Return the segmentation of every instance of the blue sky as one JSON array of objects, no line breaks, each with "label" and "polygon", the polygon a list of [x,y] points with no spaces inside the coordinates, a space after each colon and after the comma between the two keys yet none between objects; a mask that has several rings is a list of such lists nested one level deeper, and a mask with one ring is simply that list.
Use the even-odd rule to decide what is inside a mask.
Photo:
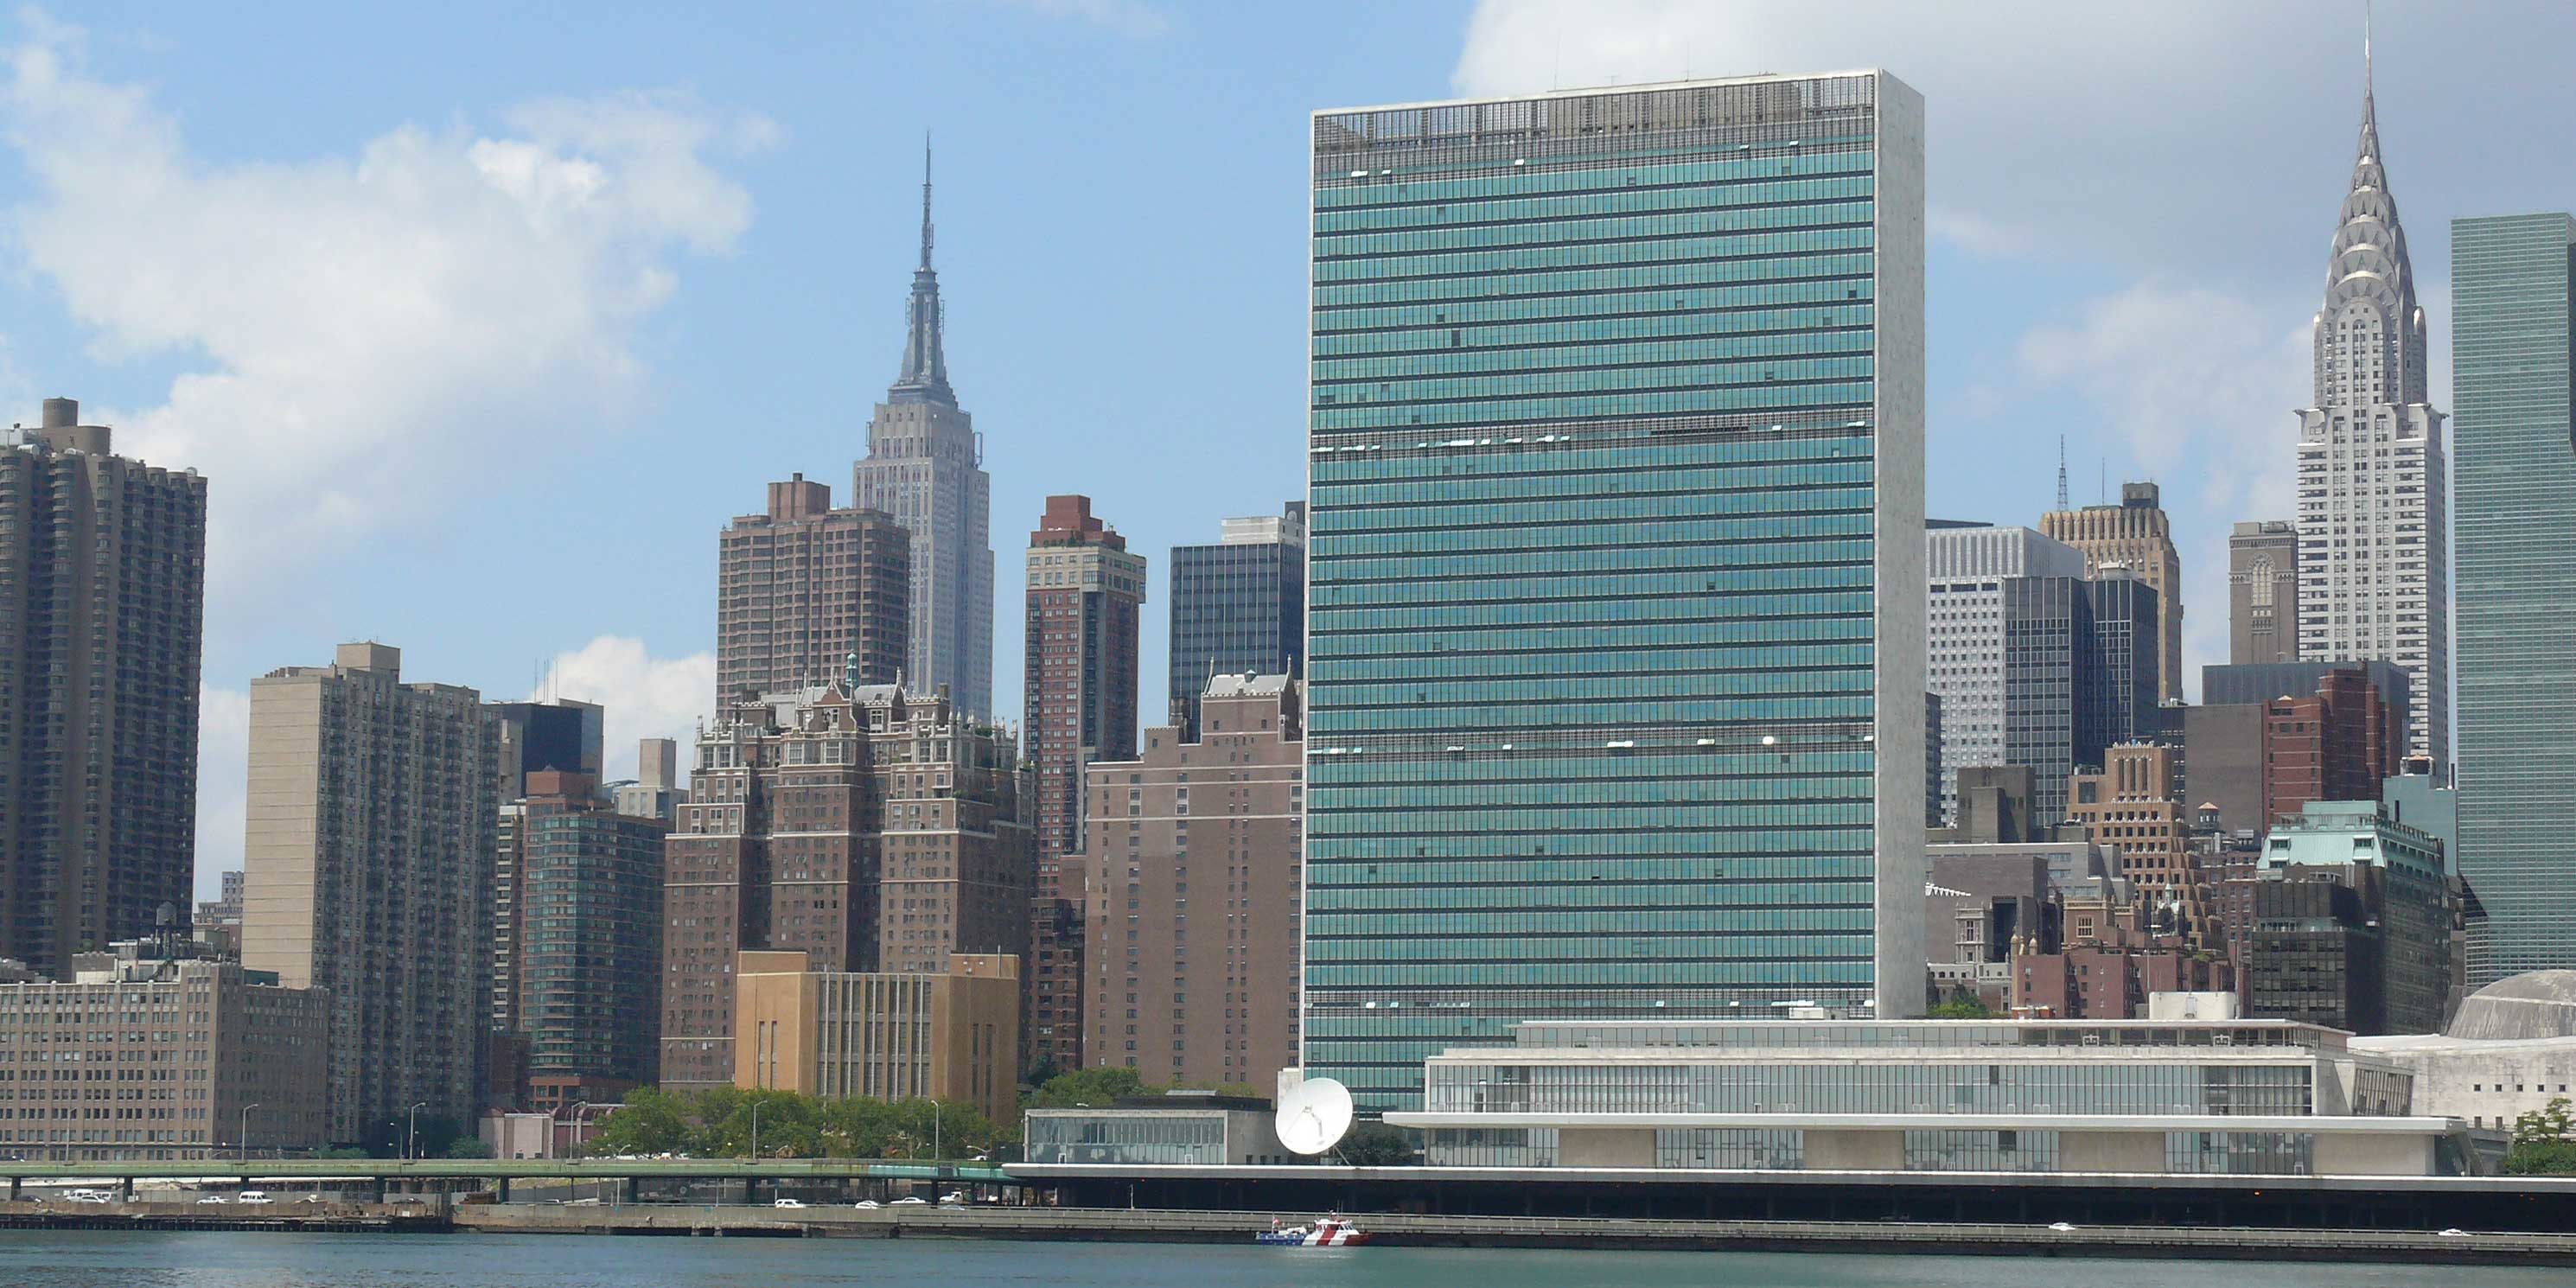
[{"label": "blue sky", "polygon": [[[2192,652],[2224,648],[2223,541],[2230,519],[2285,516],[2293,408],[2305,400],[2305,337],[2350,161],[2360,82],[2360,4],[2187,2],[2104,13],[2025,0],[1966,5],[1635,0],[1191,5],[1141,0],[885,0],[872,6],[635,12],[613,7],[262,5],[259,15],[105,4],[0,22],[0,417],[31,421],[42,395],[78,396],[129,452],[208,473],[216,516],[206,670],[201,885],[238,860],[245,686],[253,676],[367,636],[403,646],[407,673],[518,697],[543,673],[557,692],[608,703],[613,755],[644,734],[684,733],[710,686],[714,533],[794,470],[845,490],[870,406],[895,371],[925,129],[937,131],[940,253],[954,381],[989,445],[1001,614],[995,670],[1006,715],[1016,710],[1018,549],[1047,492],[1080,491],[1154,563],[1144,694],[1161,694],[1165,553],[1232,514],[1269,513],[1301,488],[1305,127],[1312,108],[1714,74],[1885,65],[1926,93],[1931,131],[1931,513],[2027,523],[2050,501],[2062,432],[2081,502],[2107,477],[2158,477],[2182,531]],[[2562,139],[2576,99],[2562,72],[2576,8],[2502,1],[2464,8],[2381,5],[2377,83],[2389,164],[2437,340],[2437,404],[2447,406],[2447,219],[2576,204]]]}]

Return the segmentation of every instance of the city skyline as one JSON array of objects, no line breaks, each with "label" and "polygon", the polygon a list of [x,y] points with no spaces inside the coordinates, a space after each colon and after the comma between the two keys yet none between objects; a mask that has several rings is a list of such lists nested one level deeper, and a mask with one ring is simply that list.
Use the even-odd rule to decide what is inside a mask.
[{"label": "city skyline", "polygon": [[[1159,32],[1130,33],[995,5],[988,30],[937,6],[895,13],[897,32],[941,53],[871,91],[864,130],[817,110],[792,67],[759,97],[619,96],[624,87],[693,83],[667,27],[631,32],[607,66],[511,65],[491,79],[362,87],[336,75],[313,89],[346,107],[336,133],[301,134],[261,118],[281,90],[232,102],[215,73],[110,26],[82,41],[22,22],[0,37],[20,52],[0,93],[18,111],[0,167],[23,169],[28,235],[11,251],[33,285],[0,291],[7,419],[32,422],[40,395],[80,396],[152,465],[198,467],[212,479],[216,567],[210,576],[200,893],[239,855],[242,720],[249,678],[345,638],[400,639],[426,669],[510,698],[534,690],[609,703],[614,776],[638,734],[680,735],[711,684],[690,665],[714,644],[704,605],[645,590],[708,581],[711,536],[757,486],[798,471],[827,480],[862,450],[866,400],[883,391],[916,237],[920,128],[939,130],[947,346],[989,442],[997,510],[1022,515],[1048,490],[1089,490],[1154,561],[1231,515],[1269,512],[1297,490],[1259,480],[1301,470],[1287,413],[1191,441],[1213,390],[1283,409],[1296,384],[1295,222],[1275,209],[1295,174],[1300,115],[1315,102],[1435,98],[1450,90],[1543,89],[1558,75],[1527,48],[1541,8],[1501,4],[1402,14],[1382,47],[1259,91],[1224,118],[1258,140],[1219,170],[1256,249],[1121,248],[1110,276],[1031,273],[1031,217],[1003,194],[1011,183],[1067,180],[984,105],[926,106],[919,87],[993,43],[1083,40],[1120,66],[1161,67],[1244,31],[1168,15]],[[2319,209],[2346,185],[2359,41],[2305,41],[2264,85],[2241,78],[2265,31],[2359,26],[2348,5],[2244,15],[2183,6],[2129,53],[2075,124],[2128,161],[2164,155],[2130,137],[2151,80],[2192,56],[2216,106],[2158,104],[2188,127],[2238,115],[2204,167],[2163,181],[2169,212],[2200,258],[2127,259],[2103,245],[2136,225],[2081,228],[2069,198],[1995,181],[1994,94],[1972,85],[1959,39],[1905,43],[1903,23],[1866,37],[1806,33],[1779,12],[1631,4],[1568,36],[1563,85],[1764,68],[1887,63],[1933,100],[1931,512],[2020,524],[2045,505],[2053,462],[2035,448],[2040,403],[2072,401],[2092,413],[2072,443],[2077,502],[2094,499],[2086,476],[2163,478],[2176,509],[2192,615],[2184,674],[2224,656],[2224,545],[2228,522],[2290,512],[2200,474],[2282,455],[2307,356],[2291,340],[2315,305]],[[487,477],[488,501],[407,500],[297,557],[326,572],[336,594],[283,604],[243,579],[241,525],[267,501],[307,494],[366,511],[381,479],[337,447],[292,464],[318,425],[226,439],[239,407],[194,403],[200,370],[272,386],[320,337],[225,333],[191,306],[145,320],[64,238],[93,205],[73,158],[168,165],[239,201],[245,165],[283,156],[326,195],[313,220],[369,210],[378,198],[332,163],[412,122],[445,120],[413,140],[436,161],[525,159],[533,185],[585,156],[659,202],[578,234],[582,298],[604,298],[599,281],[655,284],[598,332],[568,332],[645,375],[584,375],[574,388],[611,393],[599,410],[544,403],[546,452],[493,457],[596,467],[653,515],[579,504],[519,531],[472,521],[485,504],[524,503],[527,481]],[[2571,203],[2480,160],[2512,154],[2526,126],[2460,92],[2463,42],[2483,39],[2513,58],[2565,16],[2498,5],[2443,28],[2410,6],[2379,15],[2379,96],[2408,187],[2421,292],[2434,305],[2433,404],[2447,401],[2446,217]],[[595,588],[532,611],[524,634],[455,625],[468,570],[538,537],[583,542],[612,565]],[[2149,374],[2216,357],[2209,389],[2146,385],[2165,423],[2208,421],[2146,446],[2129,440],[2143,413],[2095,382],[2174,330],[2177,308],[2214,338],[2160,357]],[[1143,407],[1106,415],[1107,387],[1067,376],[1142,348],[1170,354]],[[446,463],[397,410],[337,435],[394,463]],[[646,459],[713,432],[729,441],[722,481]],[[783,342],[774,324],[752,330],[764,354],[697,330],[734,326],[750,307],[824,324]],[[1240,319],[1201,324],[1189,303],[1230,282],[1255,293]],[[1149,470],[1093,473],[1071,462],[1089,442],[1157,457]],[[996,622],[996,709],[1014,712],[1015,634]],[[2280,171],[2221,211],[2212,204],[2255,156]],[[1159,691],[1164,623],[1149,612],[1143,690]],[[1213,81],[1196,77],[1151,92],[1214,102]],[[1095,319],[1075,338],[1033,323],[1066,312]],[[74,121],[68,108],[105,100],[136,114]],[[1070,213],[1058,235],[1099,239],[1092,214]],[[793,177],[821,157],[844,176],[820,186]],[[1140,197],[1121,192],[1099,218],[1134,221]],[[359,42],[368,31],[324,25],[316,42]],[[166,127],[176,161],[135,142]],[[2221,433],[2251,446],[2200,463]],[[473,386],[486,369],[437,367],[440,376]],[[994,588],[997,604],[1017,593],[1006,557]],[[509,442],[465,433],[452,451]]]}]

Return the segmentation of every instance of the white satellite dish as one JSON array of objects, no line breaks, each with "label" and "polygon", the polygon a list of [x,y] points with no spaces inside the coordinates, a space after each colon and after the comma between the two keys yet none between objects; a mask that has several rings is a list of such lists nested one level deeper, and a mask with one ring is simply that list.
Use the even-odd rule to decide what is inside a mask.
[{"label": "white satellite dish", "polygon": [[1330,1078],[1305,1079],[1284,1092],[1276,1104],[1276,1133],[1284,1145],[1293,1152],[1308,1156],[1321,1155],[1333,1147],[1348,1131],[1353,1121],[1353,1100],[1345,1085]]}]

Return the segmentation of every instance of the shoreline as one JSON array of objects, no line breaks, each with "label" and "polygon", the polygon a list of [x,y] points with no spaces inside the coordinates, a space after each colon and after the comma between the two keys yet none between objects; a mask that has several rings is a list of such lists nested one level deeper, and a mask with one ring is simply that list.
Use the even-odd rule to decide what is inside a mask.
[{"label": "shoreline", "polygon": [[[2104,1226],[2070,1228],[1986,1224],[1491,1217],[1353,1213],[1378,1247],[1485,1247],[1590,1250],[1800,1252],[1863,1254],[2576,1267],[2576,1233],[2476,1233],[2450,1237],[2417,1231],[2246,1227]],[[0,1229],[239,1232],[604,1235],[629,1237],[959,1239],[1009,1241],[1246,1244],[1275,1217],[1295,1224],[1314,1214],[1037,1207],[994,1207],[858,1210],[844,1206],[793,1209],[680,1203],[600,1206],[427,1202],[335,1205],[316,1212],[214,1213],[175,1204],[23,1205],[0,1211]]]}]

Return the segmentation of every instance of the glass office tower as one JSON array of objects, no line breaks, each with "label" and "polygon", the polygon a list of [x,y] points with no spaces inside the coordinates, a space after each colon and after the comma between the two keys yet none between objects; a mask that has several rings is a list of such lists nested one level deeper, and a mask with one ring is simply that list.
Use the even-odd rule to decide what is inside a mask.
[{"label": "glass office tower", "polygon": [[1325,111],[1314,116],[1305,1063],[1378,1109],[1417,1105],[1425,1056],[1466,1041],[1506,1041],[1518,1020],[1774,1015],[1805,1006],[1906,1017],[1923,1008],[1924,554],[1922,531],[1923,152],[1920,96],[1883,72],[1697,82],[1500,100]]},{"label": "glass office tower", "polygon": [[2457,663],[2457,867],[2486,909],[2492,954],[2473,986],[2527,970],[2576,968],[2576,750],[2576,641],[2566,622],[2567,587],[2576,582],[2576,451],[2571,451],[2571,314],[2576,314],[2570,267],[2576,224],[2567,213],[2454,220],[2452,242],[2456,421],[2454,430]]}]

